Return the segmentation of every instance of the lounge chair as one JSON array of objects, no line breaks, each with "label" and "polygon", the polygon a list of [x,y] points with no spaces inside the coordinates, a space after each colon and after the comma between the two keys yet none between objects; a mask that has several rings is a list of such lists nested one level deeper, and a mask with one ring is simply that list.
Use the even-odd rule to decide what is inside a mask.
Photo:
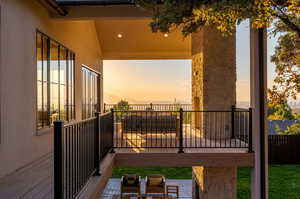
[{"label": "lounge chair", "polygon": [[121,199],[123,198],[123,194],[137,194],[137,198],[140,198],[141,192],[140,186],[141,184],[141,180],[140,176],[139,176],[135,174],[127,174],[123,176],[122,175],[121,182]]},{"label": "lounge chair", "polygon": [[152,176],[147,176],[145,180],[146,187],[145,189],[146,195],[151,194],[162,194],[163,198],[166,198],[166,181],[164,176],[160,175],[150,175]]}]

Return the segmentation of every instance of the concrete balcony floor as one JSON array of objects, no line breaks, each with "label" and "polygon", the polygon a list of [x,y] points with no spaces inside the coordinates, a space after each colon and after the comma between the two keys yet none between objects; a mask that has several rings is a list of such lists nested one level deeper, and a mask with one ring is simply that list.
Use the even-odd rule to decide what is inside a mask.
[{"label": "concrete balcony floor", "polygon": [[[120,132],[114,134],[114,143],[115,148],[121,148],[120,152],[125,150],[135,152],[162,152],[160,151],[169,152],[176,152],[179,147],[179,136],[174,133],[154,133],[128,132],[124,133]],[[231,138],[228,135],[227,138],[223,138],[217,135],[217,134],[206,137],[202,137],[200,133],[192,133],[183,131],[183,140],[182,144],[185,152],[216,152],[220,153],[222,152],[226,153],[231,152],[248,152],[248,143],[240,139]]]}]

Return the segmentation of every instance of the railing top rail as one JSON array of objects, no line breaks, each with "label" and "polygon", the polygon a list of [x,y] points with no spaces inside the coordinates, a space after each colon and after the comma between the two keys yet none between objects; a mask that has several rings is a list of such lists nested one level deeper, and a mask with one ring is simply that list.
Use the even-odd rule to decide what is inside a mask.
[{"label": "railing top rail", "polygon": [[[157,103],[146,103],[144,104],[128,104],[131,105],[148,105],[152,104],[153,105],[172,105],[176,106],[185,105],[193,105],[191,104],[171,104]],[[112,104],[104,103],[107,105],[115,105],[117,104]]]},{"label": "railing top rail", "polygon": [[109,112],[103,113],[99,116],[101,117],[106,116],[110,114],[111,114],[110,110]]},{"label": "railing top rail", "polygon": [[249,110],[249,108],[235,108],[235,110],[242,110],[240,111],[244,110],[247,111],[245,110]]},{"label": "railing top rail", "polygon": [[68,127],[76,124],[79,124],[91,121],[97,118],[98,117],[92,117],[84,120],[77,121],[73,121],[65,124],[64,127]]},{"label": "railing top rail", "polygon": [[[231,112],[233,111],[231,110],[183,110],[183,112]],[[249,112],[249,110],[247,109],[243,110],[234,110],[233,112]]]},{"label": "railing top rail", "polygon": [[[130,112],[128,113],[143,112],[147,113],[154,112],[159,112],[166,113],[170,112],[168,113],[180,112],[180,110],[173,111],[169,110],[140,110],[114,110],[114,112]],[[231,110],[181,110],[184,112],[228,112],[228,113],[233,111]],[[234,112],[249,112],[248,108],[247,110],[234,110]]]}]

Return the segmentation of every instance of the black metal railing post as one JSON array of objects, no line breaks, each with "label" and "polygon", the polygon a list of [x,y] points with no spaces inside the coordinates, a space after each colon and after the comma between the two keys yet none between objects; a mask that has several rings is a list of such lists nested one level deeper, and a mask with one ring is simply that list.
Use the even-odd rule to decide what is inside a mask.
[{"label": "black metal railing post", "polygon": [[111,128],[112,144],[112,146],[111,153],[115,153],[114,146],[114,110],[112,107],[111,112],[111,118],[112,116],[111,123],[112,127]]},{"label": "black metal railing post", "polygon": [[183,146],[183,110],[181,107],[179,111],[180,115],[179,122],[180,122],[179,131],[179,149],[178,153],[184,153]]},{"label": "black metal railing post", "polygon": [[54,121],[54,199],[63,199],[64,197],[64,184],[63,186],[64,178],[64,166],[63,161],[64,163],[63,156],[63,130],[64,122],[60,120],[56,121]]},{"label": "black metal railing post", "polygon": [[231,138],[234,139],[235,137],[235,112],[236,108],[235,105],[232,105],[231,110]]},{"label": "black metal railing post", "polygon": [[248,145],[248,152],[253,152],[252,136],[252,125],[253,121],[252,123],[253,119],[252,117],[253,113],[252,115],[253,109],[251,108],[249,108],[249,135],[247,136],[249,136],[248,140],[249,138]]},{"label": "black metal railing post", "polygon": [[150,110],[153,110],[153,105],[154,104],[150,103]]},{"label": "black metal railing post", "polygon": [[100,124],[99,126],[100,118],[100,114],[99,112],[95,112],[95,117],[96,117],[95,121],[95,125],[94,134],[95,135],[94,144],[94,149],[95,165],[96,170],[95,171],[94,175],[96,176],[100,176]]}]

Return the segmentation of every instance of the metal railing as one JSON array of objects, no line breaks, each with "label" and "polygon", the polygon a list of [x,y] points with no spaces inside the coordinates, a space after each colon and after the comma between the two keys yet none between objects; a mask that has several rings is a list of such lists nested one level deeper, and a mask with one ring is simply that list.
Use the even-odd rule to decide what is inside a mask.
[{"label": "metal railing", "polygon": [[[192,104],[157,104],[151,103],[149,104],[129,104],[129,107],[127,107],[128,110],[137,111],[144,111],[148,110],[161,111],[179,111],[181,107],[185,111],[189,110],[193,110]],[[112,109],[118,110],[117,104],[104,104],[104,111],[107,112],[108,112]]]},{"label": "metal railing", "polygon": [[252,109],[242,110],[234,109],[227,111],[185,111],[181,109],[178,111],[117,111],[112,110],[114,115],[114,148],[178,148],[180,153],[185,148],[246,148],[250,152],[252,152],[252,132],[251,128],[252,122],[251,117]]},{"label": "metal railing", "polygon": [[94,117],[82,121],[64,124],[64,121],[55,121],[54,124],[54,198],[56,199],[75,198],[85,185],[91,176],[96,175],[100,175],[100,162],[113,148],[113,139],[112,141],[113,130],[112,126],[113,122],[113,117],[111,112],[103,115],[96,113]]},{"label": "metal railing", "polygon": [[226,111],[184,111],[182,108],[177,111],[116,111],[112,109],[111,112],[101,115],[98,113],[93,117],[86,120],[66,124],[62,121],[54,121],[54,198],[75,198],[82,189],[92,175],[100,175],[100,161],[110,152],[114,152],[114,148],[155,148],[178,149],[178,152],[184,152],[184,149],[195,148],[245,148],[252,152],[252,109],[242,110],[233,108],[232,110]]},{"label": "metal railing", "polygon": [[101,115],[100,120],[100,159],[103,160],[103,159],[109,152],[113,152],[113,114],[114,113],[111,112]]}]

